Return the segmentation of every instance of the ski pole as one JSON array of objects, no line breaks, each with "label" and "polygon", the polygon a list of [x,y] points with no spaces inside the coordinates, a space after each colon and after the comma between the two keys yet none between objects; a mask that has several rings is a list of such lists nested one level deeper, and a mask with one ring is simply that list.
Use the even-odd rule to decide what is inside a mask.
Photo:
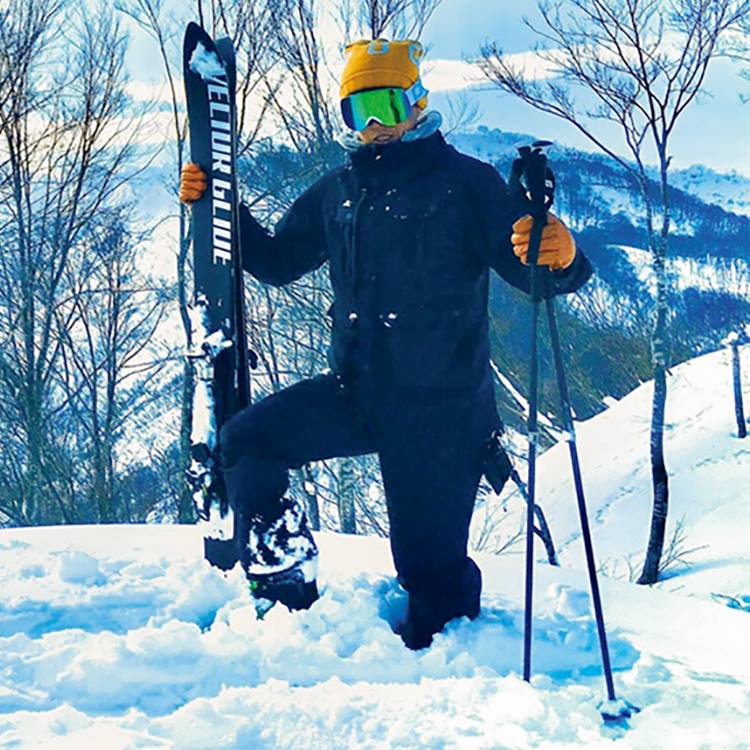
[{"label": "ski pole", "polygon": [[618,701],[616,696],[602,605],[590,528],[586,504],[572,412],[562,354],[554,298],[547,298],[546,305],[550,335],[557,378],[563,424],[566,433],[584,545],[589,580],[604,673],[608,705],[599,707],[604,719],[610,721],[628,718],[638,709],[625,701]]},{"label": "ski pole", "polygon": [[[614,722],[623,721],[640,710],[626,700],[618,700],[615,691],[603,612],[581,472],[569,394],[562,355],[554,298],[548,296],[545,301],[558,386],[563,424],[566,431],[586,557],[588,573],[602,659],[608,701],[600,703],[598,707],[604,720]],[[547,219],[547,211],[554,200],[554,180],[548,172],[544,149],[552,144],[547,141],[537,141],[532,146],[520,148],[520,165],[513,167],[518,180],[522,173],[526,179],[526,185],[533,208],[532,214],[533,222],[528,257],[531,268],[531,293],[533,307],[538,309],[539,301],[535,295],[536,287],[535,279],[541,233]],[[525,656],[530,657],[531,639],[531,619],[529,610],[532,596],[529,569],[533,564],[528,555],[533,549],[527,537],[527,596]],[[532,380],[529,411],[538,409],[537,399],[536,362],[532,359]],[[536,315],[532,313],[532,358],[536,358],[537,341]],[[536,450],[531,450],[532,442],[536,443],[536,434],[530,434],[530,458],[536,458]],[[530,664],[524,659],[524,678],[528,681],[530,674]],[[530,489],[530,507],[533,508],[533,496]],[[532,247],[536,238],[535,252],[532,257]],[[529,473],[531,479],[532,466],[530,462]],[[534,413],[534,425],[538,418]]]},{"label": "ski pole", "polygon": [[543,149],[551,143],[539,140],[530,147],[526,146],[519,148],[520,158],[515,161],[513,167],[515,179],[520,186],[520,176],[525,175],[527,193],[531,203],[532,226],[529,243],[527,259],[530,266],[530,295],[532,303],[529,413],[527,421],[528,445],[528,492],[526,532],[525,598],[524,624],[523,679],[529,683],[531,676],[531,656],[533,633],[533,572],[534,550],[534,517],[536,482],[536,460],[538,441],[538,325],[540,301],[540,278],[537,264],[543,229],[546,223],[546,156]]}]

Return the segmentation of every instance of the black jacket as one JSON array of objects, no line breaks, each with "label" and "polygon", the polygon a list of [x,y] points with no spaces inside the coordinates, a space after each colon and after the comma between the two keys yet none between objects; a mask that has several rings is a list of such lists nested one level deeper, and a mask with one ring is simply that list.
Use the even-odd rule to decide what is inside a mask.
[{"label": "black jacket", "polygon": [[[282,286],[329,261],[331,282],[334,293],[332,343],[329,356],[332,369],[388,400],[439,400],[491,391],[487,305],[489,267],[516,288],[529,292],[529,270],[513,253],[510,239],[512,222],[526,211],[512,203],[505,183],[492,166],[454,150],[439,132],[420,140],[365,147],[351,154],[350,163],[329,173],[301,194],[277,225],[273,237],[242,207],[242,266],[259,280]],[[573,264],[562,272],[545,272],[547,296],[575,291],[589,278],[592,269],[580,249]]]}]

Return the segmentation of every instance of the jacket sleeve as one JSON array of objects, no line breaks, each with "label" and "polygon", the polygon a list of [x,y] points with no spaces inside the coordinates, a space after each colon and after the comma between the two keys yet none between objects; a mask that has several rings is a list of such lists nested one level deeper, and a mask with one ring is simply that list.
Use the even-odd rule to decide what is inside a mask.
[{"label": "jacket sleeve", "polygon": [[319,180],[299,196],[281,219],[277,223],[273,234],[266,230],[251,214],[245,204],[240,207],[241,255],[243,268],[260,281],[276,286],[285,285],[318,268],[327,260],[323,200],[324,191],[323,180]]},{"label": "jacket sleeve", "polygon": [[[482,168],[473,183],[472,200],[474,216],[472,242],[478,253],[483,264],[492,267],[505,281],[528,294],[530,290],[530,267],[523,264],[513,251],[511,239],[513,222],[529,212],[527,207],[513,200],[504,180],[490,164],[482,164]],[[581,249],[577,248],[573,263],[568,268],[558,271],[542,270],[540,276],[544,278],[543,297],[547,298],[576,291],[589,279],[594,271]]]}]

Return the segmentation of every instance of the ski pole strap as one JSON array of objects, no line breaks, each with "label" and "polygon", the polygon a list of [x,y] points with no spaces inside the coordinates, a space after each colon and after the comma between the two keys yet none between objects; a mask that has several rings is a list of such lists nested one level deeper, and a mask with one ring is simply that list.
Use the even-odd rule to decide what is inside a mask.
[{"label": "ski pole strap", "polygon": [[[533,199],[529,189],[524,183],[524,178],[526,166],[526,161],[522,156],[513,161],[509,183],[509,190],[512,198],[517,202],[519,206],[527,206],[530,210]],[[546,166],[545,171],[543,193],[544,197],[543,202],[545,211],[549,211],[554,201],[556,186],[556,178],[550,167]]]}]

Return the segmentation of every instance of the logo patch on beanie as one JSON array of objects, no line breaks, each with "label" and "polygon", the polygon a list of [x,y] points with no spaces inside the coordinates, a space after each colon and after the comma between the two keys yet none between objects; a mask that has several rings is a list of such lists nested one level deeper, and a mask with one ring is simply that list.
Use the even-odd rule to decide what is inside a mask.
[{"label": "logo patch on beanie", "polygon": [[367,52],[371,55],[384,55],[388,54],[390,46],[388,40],[382,40],[378,39],[371,42],[368,47]]}]

